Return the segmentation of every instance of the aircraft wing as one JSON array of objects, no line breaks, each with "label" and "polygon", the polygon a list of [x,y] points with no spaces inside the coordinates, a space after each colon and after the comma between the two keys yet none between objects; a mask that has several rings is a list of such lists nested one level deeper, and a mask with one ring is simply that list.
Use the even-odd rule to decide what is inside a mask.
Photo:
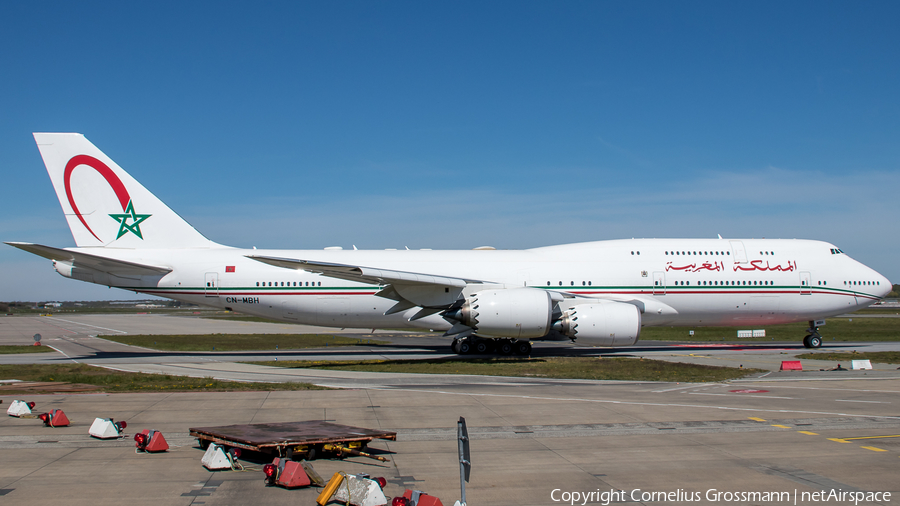
[{"label": "aircraft wing", "polygon": [[[419,273],[381,269],[352,265],[256,255],[246,255],[251,259],[274,266],[311,272],[338,279],[382,285],[381,289],[375,295],[397,301],[396,305],[387,311],[385,316],[417,307],[423,308],[409,320],[415,320],[452,308],[459,307],[464,299],[463,290],[470,285],[501,285],[493,281],[441,276]],[[583,297],[569,292],[551,291],[550,295],[553,300],[558,301]]]},{"label": "aircraft wing", "polygon": [[113,259],[91,254],[30,243],[5,242],[9,245],[48,259],[55,261],[68,263],[121,277],[140,276],[165,275],[173,270],[170,268],[143,264]]},{"label": "aircraft wing", "polygon": [[385,314],[391,314],[418,306],[424,308],[420,317],[437,312],[439,308],[444,309],[449,307],[459,300],[463,289],[470,284],[485,284],[490,282],[479,280],[373,268],[361,266],[255,255],[246,255],[251,259],[274,266],[311,272],[338,279],[381,285],[384,286],[376,295],[399,302]]},{"label": "aircraft wing", "polygon": [[370,268],[362,266],[273,257],[253,255],[247,255],[247,257],[260,262],[279,267],[301,270],[320,274],[330,277],[352,281],[385,285],[394,283],[448,286],[453,287],[464,287],[470,284],[478,284],[486,281],[461,278],[456,278],[409,272]]}]

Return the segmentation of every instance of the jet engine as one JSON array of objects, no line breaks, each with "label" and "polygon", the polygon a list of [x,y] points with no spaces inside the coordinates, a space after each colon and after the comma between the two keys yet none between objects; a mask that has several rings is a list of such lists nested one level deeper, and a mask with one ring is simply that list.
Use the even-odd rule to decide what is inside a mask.
[{"label": "jet engine", "polygon": [[573,339],[577,339],[601,346],[629,346],[635,344],[639,337],[641,326],[641,315],[639,309],[635,306],[630,304],[617,302],[600,302],[569,307],[553,325],[553,329]]},{"label": "jet engine", "polygon": [[544,337],[550,330],[550,324],[553,305],[550,294],[543,290],[528,288],[484,290],[470,295],[459,309],[446,313],[444,317],[475,329],[478,335],[484,337],[522,338],[526,339]]}]

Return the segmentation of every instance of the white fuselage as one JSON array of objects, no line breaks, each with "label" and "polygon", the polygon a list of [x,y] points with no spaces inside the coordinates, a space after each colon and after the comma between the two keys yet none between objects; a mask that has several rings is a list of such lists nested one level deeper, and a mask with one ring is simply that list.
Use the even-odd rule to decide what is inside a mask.
[{"label": "white fuselage", "polygon": [[634,239],[589,242],[522,250],[253,250],[222,248],[164,250],[150,249],[74,248],[120,260],[170,267],[172,272],[160,278],[95,280],[91,281],[168,298],[222,308],[284,321],[344,328],[425,328],[444,331],[451,325],[437,315],[409,322],[418,307],[390,315],[383,314],[397,302],[374,295],[381,286],[347,281],[303,271],[267,265],[246,257],[250,255],[291,258],[478,280],[508,288],[531,287],[582,297],[640,302],[642,326],[736,326],[774,324],[819,319],[856,310],[874,303],[892,290],[888,279],[848,256],[829,243],[808,240]]}]

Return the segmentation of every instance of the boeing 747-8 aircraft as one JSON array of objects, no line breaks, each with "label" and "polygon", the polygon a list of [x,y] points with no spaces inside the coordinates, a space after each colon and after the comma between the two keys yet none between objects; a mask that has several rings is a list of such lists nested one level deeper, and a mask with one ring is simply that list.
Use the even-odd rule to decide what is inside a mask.
[{"label": "boeing 747-8 aircraft", "polygon": [[834,245],[813,240],[717,239],[641,239],[598,241],[519,250],[480,248],[473,250],[250,250],[223,246],[204,237],[84,137],[73,133],[34,133],[35,138],[77,246],[65,249],[15,241],[7,244],[52,260],[55,270],[65,277],[284,321],[343,328],[413,328],[445,330],[455,352],[530,353],[531,340],[571,340],[604,346],[630,346],[637,342],[642,326],[755,326],[803,321],[811,323],[803,343],[812,349],[821,346],[820,319],[870,306],[891,291],[891,283],[876,271],[850,258]]}]

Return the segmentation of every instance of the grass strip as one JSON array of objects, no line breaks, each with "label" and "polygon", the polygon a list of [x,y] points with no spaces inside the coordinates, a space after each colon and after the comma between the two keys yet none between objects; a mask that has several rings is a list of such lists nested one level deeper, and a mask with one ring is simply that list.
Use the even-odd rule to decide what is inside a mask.
[{"label": "grass strip", "polygon": [[36,353],[53,352],[56,351],[48,346],[20,345],[0,345],[0,354],[21,354]]},{"label": "grass strip", "polygon": [[724,367],[681,363],[635,358],[618,358],[559,357],[555,358],[501,358],[479,359],[345,361],[290,361],[250,362],[256,364],[280,367],[401,373],[454,374],[571,379],[684,382],[712,382],[740,378],[750,374],[765,372],[757,369],[739,369]]},{"label": "grass strip", "polygon": [[[806,334],[808,323],[797,323],[777,325],[750,325],[739,327],[642,327],[640,339],[645,342],[650,340],[697,342],[732,341],[744,342],[801,341]],[[843,318],[829,318],[826,325],[819,329],[825,343],[836,342],[873,341],[900,341],[900,318],[882,317],[847,317]],[[738,329],[744,330],[765,329],[767,337],[755,338],[736,338]],[[689,335],[690,330],[694,330],[694,336]]]},{"label": "grass strip", "polygon": [[387,342],[364,338],[352,338],[327,334],[210,334],[208,335],[103,335],[98,337],[125,344],[166,351],[251,351],[284,350],[307,348],[321,348],[333,346],[381,345]]},{"label": "grass strip", "polygon": [[869,360],[873,362],[892,364],[900,364],[900,352],[849,352],[845,353],[825,352],[814,352],[798,355],[796,358],[814,360],[841,361],[847,362],[853,360]]},{"label": "grass strip", "polygon": [[0,365],[0,379],[12,379],[35,382],[60,382],[100,386],[100,391],[111,392],[208,391],[263,391],[286,390],[320,390],[325,388],[306,383],[291,382],[285,383],[259,383],[224,381],[208,378],[194,378],[188,377],[115,371],[85,364],[17,364],[13,365]]}]

